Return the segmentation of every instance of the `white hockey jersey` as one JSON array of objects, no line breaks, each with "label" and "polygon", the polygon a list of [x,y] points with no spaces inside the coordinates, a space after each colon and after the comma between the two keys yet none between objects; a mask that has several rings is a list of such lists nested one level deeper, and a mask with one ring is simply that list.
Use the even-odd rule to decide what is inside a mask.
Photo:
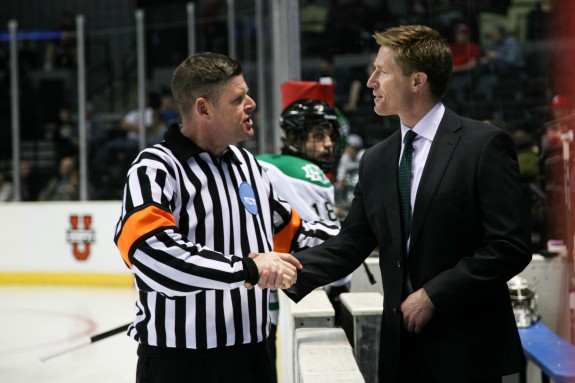
[{"label": "white hockey jersey", "polygon": [[264,154],[256,157],[266,172],[277,194],[288,202],[295,209],[302,219],[309,221],[325,221],[330,224],[340,225],[334,206],[334,187],[321,168],[312,162],[295,156],[272,154]]},{"label": "white hockey jersey", "polygon": [[[334,186],[320,167],[310,161],[295,156],[274,154],[263,154],[256,157],[258,161],[266,172],[276,193],[288,202],[305,221],[322,221],[339,227],[340,223],[335,210]],[[351,282],[351,274],[333,283],[327,286],[342,286]]]}]

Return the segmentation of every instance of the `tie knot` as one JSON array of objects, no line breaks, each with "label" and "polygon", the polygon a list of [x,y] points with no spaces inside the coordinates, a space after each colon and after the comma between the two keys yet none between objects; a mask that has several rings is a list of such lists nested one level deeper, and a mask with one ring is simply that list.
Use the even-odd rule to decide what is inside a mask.
[{"label": "tie knot", "polygon": [[411,129],[407,131],[404,138],[404,145],[411,145],[413,141],[417,134],[413,131]]}]

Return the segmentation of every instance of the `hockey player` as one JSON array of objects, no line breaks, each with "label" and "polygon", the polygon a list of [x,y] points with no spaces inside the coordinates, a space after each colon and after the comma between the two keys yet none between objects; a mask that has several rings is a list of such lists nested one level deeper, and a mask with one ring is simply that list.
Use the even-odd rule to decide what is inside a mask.
[{"label": "hockey player", "polygon": [[280,125],[282,132],[282,154],[264,154],[257,157],[260,163],[266,171],[277,193],[283,198],[287,200],[303,219],[311,218],[333,224],[340,224],[335,210],[334,197],[334,188],[328,175],[334,170],[334,164],[341,153],[344,132],[335,109],[322,101],[309,99],[300,99],[287,106],[280,117]]},{"label": "hockey player", "polygon": [[[280,116],[280,127],[282,131],[282,154],[264,154],[257,156],[258,162],[262,165],[278,195],[289,202],[303,220],[321,221],[339,226],[334,199],[334,187],[328,175],[333,169],[338,158],[342,151],[347,127],[346,123],[333,107],[322,101],[310,99],[299,99],[287,106]],[[350,291],[351,275],[324,287],[336,313],[336,324],[339,317],[339,294]],[[272,316],[272,329],[268,338],[270,355],[275,361],[275,329],[278,317],[277,291],[270,293],[270,312]],[[276,237],[273,250],[280,252],[289,252],[289,243],[282,243]]]}]

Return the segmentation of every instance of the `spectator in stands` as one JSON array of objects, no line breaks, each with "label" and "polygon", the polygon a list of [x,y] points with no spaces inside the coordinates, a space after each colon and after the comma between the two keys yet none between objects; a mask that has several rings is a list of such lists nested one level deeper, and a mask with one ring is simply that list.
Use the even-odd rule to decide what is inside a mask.
[{"label": "spectator in stands", "polygon": [[490,40],[486,47],[485,53],[480,59],[481,67],[476,90],[476,94],[485,100],[489,109],[493,111],[492,117],[509,119],[504,113],[515,113],[523,94],[521,84],[525,78],[525,64],[520,43],[508,32],[506,27],[502,25],[495,25],[489,33]]},{"label": "spectator in stands", "polygon": [[172,96],[170,90],[164,90],[160,96],[159,115],[160,120],[167,126],[169,126],[180,121],[180,118]]},{"label": "spectator in stands", "polygon": [[0,168],[0,202],[7,202],[12,200],[13,194],[13,186],[11,178],[5,170]]},{"label": "spectator in stands", "polygon": [[338,203],[347,208],[353,197],[353,190],[357,184],[358,176],[359,163],[364,152],[364,147],[363,139],[358,134],[351,134],[346,138],[346,142],[344,152],[338,164],[336,180],[336,186],[338,197]]},{"label": "spectator in stands", "polygon": [[467,102],[471,97],[471,93],[476,69],[480,55],[480,49],[478,44],[470,40],[470,30],[467,24],[461,23],[455,26],[453,42],[450,45],[453,61],[453,73],[449,85],[448,92],[449,98],[453,98],[452,103],[454,108],[459,112],[464,113]]},{"label": "spectator in stands", "polygon": [[496,25],[491,30],[489,35],[490,41],[487,45],[485,55],[481,58],[482,63],[490,66],[493,72],[500,76],[512,74],[516,75],[518,70],[522,70],[526,67],[521,47],[517,40],[508,32],[506,27],[502,25]]},{"label": "spectator in stands", "polygon": [[468,25],[464,23],[460,23],[455,26],[454,31],[453,42],[449,45],[452,52],[453,62],[453,72],[456,73],[467,71],[473,69],[477,66],[478,60],[480,56],[480,49],[478,44],[470,40],[470,29]]},{"label": "spectator in stands", "polygon": [[170,125],[179,122],[179,116],[172,97],[171,93],[164,91],[160,97],[158,109],[153,111],[152,120],[153,118],[152,124],[147,131],[147,144],[152,145],[163,140],[165,132]]},{"label": "spectator in stands", "polygon": [[20,160],[20,201],[36,201],[43,184],[43,178],[33,167],[29,160]]},{"label": "spectator in stands", "polygon": [[[140,112],[138,108],[136,108],[129,111],[123,118],[121,122],[121,128],[126,131],[126,139],[134,141],[138,141],[139,137],[139,132]],[[147,134],[149,131],[154,125],[154,108],[150,106],[148,101],[148,105],[144,109],[144,125]]]},{"label": "spectator in stands", "polygon": [[79,148],[78,129],[76,122],[73,118],[69,108],[65,107],[60,107],[58,114],[58,120],[53,133],[53,138],[56,157],[56,161],[58,162],[65,157],[77,157]]},{"label": "spectator in stands", "polygon": [[[164,90],[161,94],[154,92],[148,94],[146,101],[146,106],[144,110],[144,125],[146,132],[146,144],[151,145],[161,141],[168,126],[179,121],[179,117],[172,98],[171,94]],[[140,112],[138,108],[130,110],[122,119],[121,128],[126,132],[126,140],[133,142],[138,142],[139,138],[139,130]]]},{"label": "spectator in stands", "polygon": [[76,160],[72,157],[64,157],[59,161],[58,173],[48,180],[47,184],[41,191],[39,195],[39,200],[44,201],[71,201],[79,199],[79,176],[76,167]]},{"label": "spectator in stands", "polygon": [[[119,124],[119,129],[101,129],[104,125],[100,123],[100,127],[91,127],[93,141],[90,152],[90,171],[91,183],[98,199],[118,199],[122,197],[122,190],[127,170],[139,151],[139,124],[140,114],[138,109],[134,109],[126,113],[119,122],[114,121],[115,127]],[[165,127],[161,122],[158,112],[149,104],[144,111],[146,134],[146,146],[159,142],[162,138]]]}]

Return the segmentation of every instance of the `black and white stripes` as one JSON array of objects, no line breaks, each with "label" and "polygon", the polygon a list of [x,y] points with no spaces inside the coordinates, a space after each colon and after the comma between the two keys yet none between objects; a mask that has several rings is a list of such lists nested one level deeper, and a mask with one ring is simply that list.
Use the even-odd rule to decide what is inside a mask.
[{"label": "black and white stripes", "polygon": [[[291,216],[291,206],[275,196],[269,181],[253,156],[245,150],[231,146],[222,158],[217,158],[199,148],[183,136],[174,125],[169,131],[165,141],[141,152],[133,164],[128,174],[121,217],[116,229],[115,240],[124,258],[134,274],[139,297],[134,325],[129,330],[130,334],[141,343],[154,346],[203,349],[260,342],[265,339],[269,327],[268,310],[268,290],[256,287],[249,290],[243,287],[247,274],[242,259],[252,252],[262,253],[273,251],[273,234],[289,223]],[[294,250],[315,245],[338,230],[322,224],[309,225],[302,221],[302,228],[298,234]]]}]

